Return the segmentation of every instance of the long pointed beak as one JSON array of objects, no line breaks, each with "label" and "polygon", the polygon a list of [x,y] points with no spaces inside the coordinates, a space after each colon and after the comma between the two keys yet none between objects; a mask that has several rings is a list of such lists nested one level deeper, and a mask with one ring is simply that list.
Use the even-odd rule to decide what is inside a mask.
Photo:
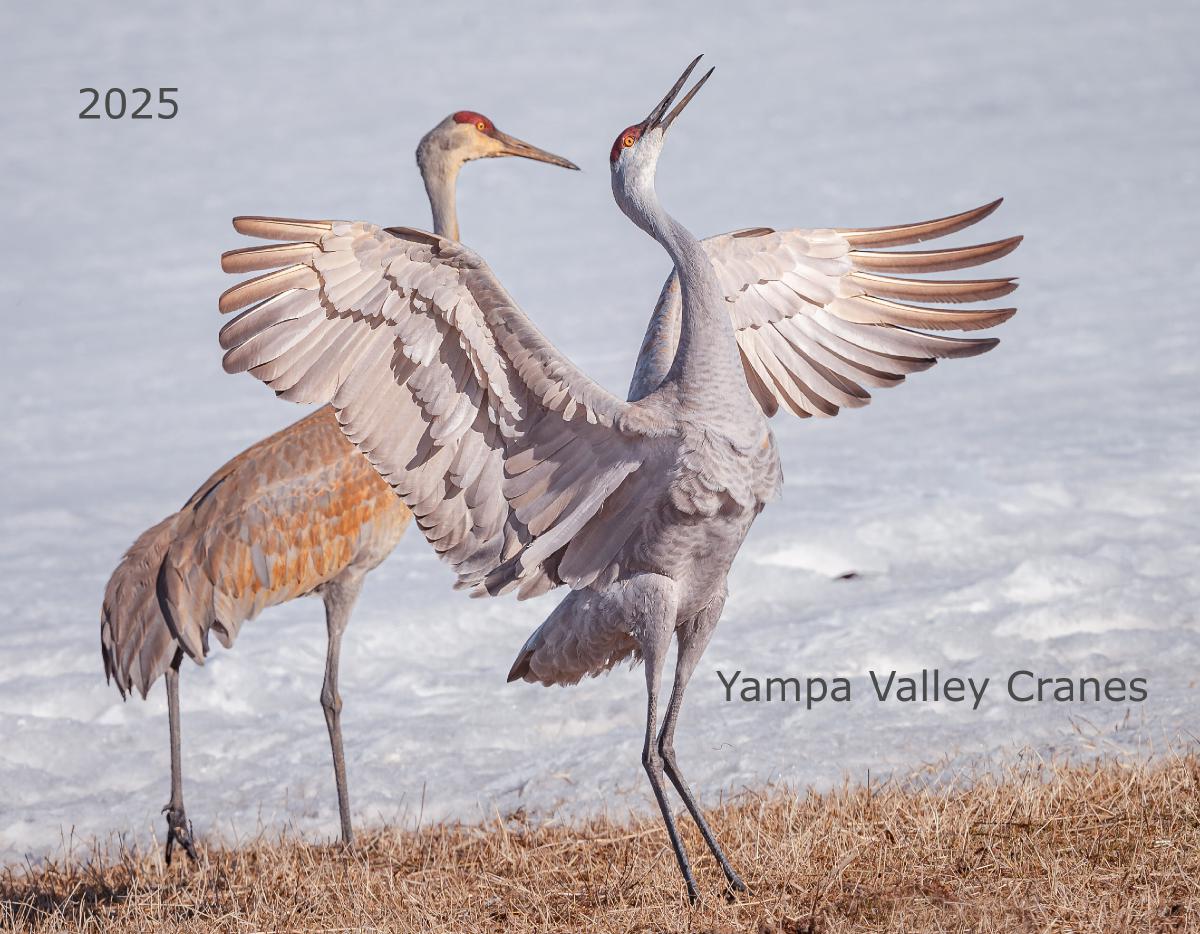
[{"label": "long pointed beak", "polygon": [[643,132],[659,127],[665,132],[715,70],[711,67],[673,109],[667,114],[668,109],[703,56],[699,54],[687,67],[668,93],[651,112],[642,125]]},{"label": "long pointed beak", "polygon": [[578,166],[565,158],[541,149],[497,129],[492,132],[492,137],[502,144],[503,148],[497,155],[521,157],[543,162],[574,170],[579,170]]}]

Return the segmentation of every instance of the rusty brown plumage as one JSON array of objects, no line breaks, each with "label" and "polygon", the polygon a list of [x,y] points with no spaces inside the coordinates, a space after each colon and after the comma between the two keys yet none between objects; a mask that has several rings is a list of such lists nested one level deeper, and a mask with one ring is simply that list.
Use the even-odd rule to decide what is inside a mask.
[{"label": "rusty brown plumage", "polygon": [[[160,675],[165,676],[171,744],[171,798],[165,810],[168,832],[165,855],[168,863],[176,843],[196,858],[183,802],[179,706],[179,668],[185,653],[201,664],[208,651],[210,631],[228,648],[244,622],[269,606],[318,590],[324,603],[327,634],[325,675],[320,698],[330,736],[343,842],[353,839],[341,729],[338,678],[341,640],[365,577],[396,545],[412,515],[340,429],[328,406],[244,451],[211,476],[178,512],[139,536],[108,582],[101,617],[101,645],[106,673],[125,697],[135,688],[144,696]],[[568,161],[501,132],[486,118],[466,124],[451,114],[421,139],[416,156],[431,206],[436,235],[458,239],[454,191],[459,170],[466,162],[487,157],[518,156],[567,168],[578,168]],[[316,274],[304,266],[331,225],[323,221],[292,221],[283,226],[271,218],[240,217],[234,227],[247,234],[301,241],[232,252],[221,259],[224,270],[235,272],[271,271],[232,288],[220,299],[226,312],[252,305],[222,338],[235,342],[248,317],[260,325],[259,304],[278,290],[310,286]]]},{"label": "rusty brown plumage", "polygon": [[235,456],[201,485],[180,511],[145,532],[128,551],[108,583],[102,613],[101,640],[106,672],[124,695],[135,688],[144,696],[170,663],[178,644],[198,663],[206,657],[210,630],[228,648],[244,623],[266,608],[314,591],[348,568],[373,569],[397,545],[412,515],[342,433],[330,408],[324,407]]},{"label": "rusty brown plumage", "polygon": [[145,697],[151,685],[163,674],[178,648],[160,608],[155,585],[158,567],[172,541],[180,513],[169,516],[145,531],[126,552],[107,585],[101,612],[101,647],[107,680],[115,682],[123,697],[128,695],[134,687]]}]

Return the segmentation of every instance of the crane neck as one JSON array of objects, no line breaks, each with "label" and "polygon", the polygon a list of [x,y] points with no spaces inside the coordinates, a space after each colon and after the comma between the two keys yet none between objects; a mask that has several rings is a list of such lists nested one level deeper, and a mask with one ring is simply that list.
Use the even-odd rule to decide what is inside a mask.
[{"label": "crane neck", "polygon": [[456,188],[458,174],[463,162],[441,147],[427,146],[424,139],[417,151],[417,162],[428,196],[432,213],[433,231],[439,236],[454,240],[459,240],[459,229],[456,208]]},{"label": "crane neck", "polygon": [[674,262],[681,291],[681,312],[678,324],[678,344],[663,385],[675,384],[679,389],[680,402],[687,408],[708,415],[719,411],[726,424],[749,427],[758,423],[763,417],[748,388],[728,308],[708,254],[691,232],[663,209],[652,187],[644,200],[646,229],[664,248]]}]

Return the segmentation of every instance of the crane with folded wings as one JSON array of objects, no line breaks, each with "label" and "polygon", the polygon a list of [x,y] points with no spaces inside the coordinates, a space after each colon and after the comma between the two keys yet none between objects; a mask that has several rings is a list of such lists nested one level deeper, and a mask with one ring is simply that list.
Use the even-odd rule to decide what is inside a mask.
[{"label": "crane with folded wings", "polygon": [[[642,760],[691,899],[698,898],[695,881],[665,794],[663,776],[674,785],[733,889],[744,889],[707,823],[676,761],[673,740],[684,691],[722,613],[729,569],[754,519],[783,483],[778,453],[767,419],[782,407],[800,416],[828,415],[869,402],[868,387],[891,387],[941,358],[977,355],[996,345],[993,338],[954,338],[933,332],[987,328],[1007,320],[1014,309],[952,309],[935,305],[997,298],[1015,289],[1014,279],[927,280],[895,275],[970,267],[1008,254],[1020,237],[970,247],[916,251],[881,250],[955,232],[987,216],[999,202],[936,221],[880,229],[746,230],[699,242],[661,206],[654,188],[656,165],[668,129],[712,71],[673,106],[698,57],[648,117],[619,134],[610,153],[612,192],[621,210],[665,249],[675,265],[653,314],[626,402],[592,382],[539,332],[480,257],[455,241],[413,229],[351,222],[244,217],[234,220],[238,232],[289,243],[237,251],[227,256],[262,256],[280,269],[226,290],[219,302],[222,313],[246,308],[220,332],[228,372],[248,371],[288,400],[332,403],[343,430],[407,504],[428,540],[474,594],[537,595],[564,583],[571,590],[522,647],[508,677],[546,684],[571,684],[631,657],[645,662],[647,713]],[[660,727],[658,697],[671,640],[678,646],[674,682]]]},{"label": "crane with folded wings", "polygon": [[[177,843],[195,860],[196,854],[183,800],[178,672],[185,654],[203,665],[211,632],[229,649],[243,624],[266,608],[308,594],[319,593],[325,605],[327,636],[325,677],[320,696],[331,744],[342,838],[348,844],[353,838],[340,719],[342,704],[338,683],[341,641],[366,576],[392,552],[412,519],[408,510],[340,432],[333,410],[326,406],[245,450],[216,471],[179,510],[144,532],[128,550],[107,583],[101,614],[101,645],[106,674],[125,697],[136,689],[144,698],[159,676],[165,676],[171,753],[171,796],[164,810],[167,823],[166,862]],[[416,154],[438,235],[457,240],[456,186],[459,169],[467,162],[479,158],[522,157],[576,170],[575,164],[500,131],[488,117],[467,109],[447,116],[421,139]],[[265,267],[232,259],[226,271],[242,272]]]}]

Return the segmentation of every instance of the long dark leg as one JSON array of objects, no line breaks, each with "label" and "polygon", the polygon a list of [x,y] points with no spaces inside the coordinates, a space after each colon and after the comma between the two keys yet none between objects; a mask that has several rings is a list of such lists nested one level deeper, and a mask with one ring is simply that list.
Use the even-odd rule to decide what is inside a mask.
[{"label": "long dark leg", "polygon": [[658,747],[666,774],[675,788],[701,832],[706,843],[721,867],[730,886],[737,891],[745,891],[747,887],[731,866],[707,822],[678,766],[673,745],[675,727],[686,687],[719,619],[725,598],[724,593],[678,632],[678,655],[673,688],[661,732],[658,738]]},{"label": "long dark leg", "polygon": [[180,720],[179,703],[179,668],[184,654],[179,649],[165,675],[168,699],[171,763],[171,794],[169,802],[163,809],[167,823],[167,838],[165,848],[165,862],[171,864],[174,845],[178,843],[194,862],[197,858],[192,837],[192,827],[187,818],[183,802],[182,783]]},{"label": "long dark leg", "polygon": [[631,588],[632,622],[640,644],[645,666],[648,702],[646,731],[642,762],[664,821],[673,850],[687,887],[689,900],[694,904],[698,901],[697,886],[663,787],[664,762],[656,742],[658,725],[657,704],[664,664],[674,625],[676,603],[673,583],[648,576],[635,588]]},{"label": "long dark leg", "polygon": [[323,590],[326,613],[328,636],[325,676],[320,698],[328,729],[332,753],[337,791],[342,841],[349,846],[353,841],[353,837],[340,718],[342,702],[338,689],[338,676],[341,640],[362,584],[362,574],[352,574],[329,583]]}]

